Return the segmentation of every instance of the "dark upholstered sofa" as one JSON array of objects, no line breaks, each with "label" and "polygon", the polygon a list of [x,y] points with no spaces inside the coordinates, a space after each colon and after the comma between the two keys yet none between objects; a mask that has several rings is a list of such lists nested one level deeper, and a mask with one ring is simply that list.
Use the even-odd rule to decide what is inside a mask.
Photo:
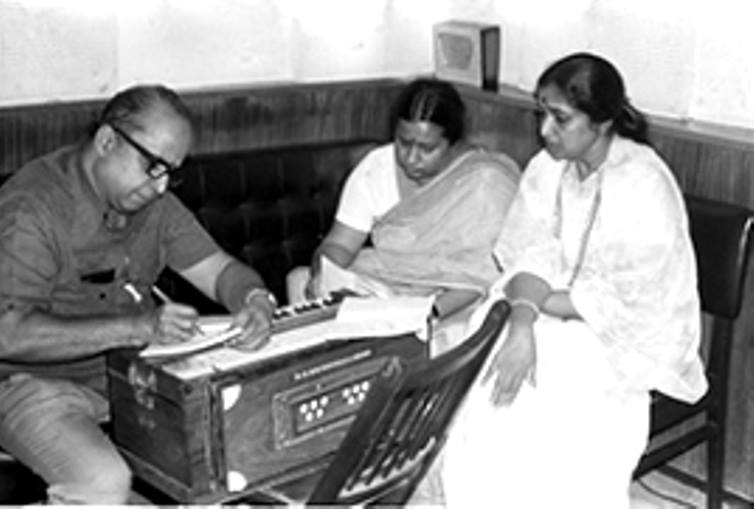
[{"label": "dark upholstered sofa", "polygon": [[[341,188],[349,172],[367,152],[379,143],[375,140],[355,140],[211,154],[196,154],[185,161],[183,182],[174,191],[195,214],[222,248],[257,269],[281,303],[285,302],[285,276],[292,267],[309,264],[312,253],[332,223]],[[159,283],[175,298],[195,305],[200,311],[209,313],[220,310],[177,276],[166,270]]]}]

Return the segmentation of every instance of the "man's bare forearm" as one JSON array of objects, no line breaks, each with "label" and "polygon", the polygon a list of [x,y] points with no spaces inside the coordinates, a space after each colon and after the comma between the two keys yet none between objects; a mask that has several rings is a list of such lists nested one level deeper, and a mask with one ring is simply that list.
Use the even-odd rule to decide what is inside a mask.
[{"label": "man's bare forearm", "polygon": [[52,315],[37,311],[23,313],[10,311],[0,316],[0,359],[15,362],[52,362],[72,360],[101,353],[112,348],[144,345],[152,334],[150,321],[144,315],[130,316],[113,316],[67,317]]}]

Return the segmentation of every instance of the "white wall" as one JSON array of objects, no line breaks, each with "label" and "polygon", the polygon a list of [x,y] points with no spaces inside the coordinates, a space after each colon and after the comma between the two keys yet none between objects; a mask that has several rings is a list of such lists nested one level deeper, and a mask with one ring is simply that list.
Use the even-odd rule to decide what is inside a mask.
[{"label": "white wall", "polygon": [[107,96],[126,85],[140,81],[160,81],[182,90],[259,83],[401,76],[431,72],[431,24],[450,18],[492,22],[502,26],[501,81],[528,90],[546,64],[569,51],[590,50],[607,56],[623,71],[633,102],[647,111],[680,118],[754,128],[754,60],[748,55],[754,43],[749,0],[719,0],[705,2],[692,0],[611,0],[0,0],[0,105]]}]

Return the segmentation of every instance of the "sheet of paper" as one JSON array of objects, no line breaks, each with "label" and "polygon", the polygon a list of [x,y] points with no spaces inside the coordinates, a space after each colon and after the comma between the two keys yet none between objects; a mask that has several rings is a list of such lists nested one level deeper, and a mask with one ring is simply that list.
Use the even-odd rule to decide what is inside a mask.
[{"label": "sheet of paper", "polygon": [[417,296],[397,296],[388,298],[346,298],[339,307],[336,320],[343,323],[350,322],[362,323],[367,322],[384,321],[393,323],[398,328],[404,328],[408,330],[416,330],[424,325],[430,313],[434,298],[430,296],[425,297]]},{"label": "sheet of paper", "polygon": [[389,287],[383,283],[343,268],[339,266],[326,257],[321,256],[320,281],[320,292],[324,295],[341,290],[346,289],[350,290],[359,295],[386,298],[392,297],[393,293]]},{"label": "sheet of paper", "polygon": [[140,356],[144,358],[149,358],[184,355],[206,349],[227,342],[240,334],[241,330],[239,327],[230,328],[231,322],[231,316],[208,316],[199,318],[197,323],[202,333],[196,335],[190,340],[185,342],[170,344],[152,344],[140,352]]}]

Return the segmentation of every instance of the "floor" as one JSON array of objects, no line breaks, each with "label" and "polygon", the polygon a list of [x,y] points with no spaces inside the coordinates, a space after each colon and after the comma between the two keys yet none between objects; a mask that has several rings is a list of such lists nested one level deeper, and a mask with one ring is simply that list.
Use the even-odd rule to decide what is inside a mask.
[{"label": "floor", "polygon": [[[705,509],[706,499],[704,493],[700,491],[680,483],[658,472],[651,472],[631,485],[631,509]],[[723,505],[724,509],[735,509],[752,508],[751,504],[731,502]]]},{"label": "floor", "polygon": [[[658,472],[652,472],[632,484],[630,492],[631,496],[631,509],[704,509],[706,500],[703,492],[682,484]],[[155,501],[159,504],[165,502],[135,494],[130,503],[146,507],[151,506]],[[723,509],[736,509],[753,508],[754,504],[742,502],[726,502]],[[418,504],[428,507],[438,507],[431,504],[422,503],[419,496]],[[4,484],[0,475],[0,488],[13,488]],[[429,492],[434,491],[430,485]],[[426,500],[434,499],[428,496]]]},{"label": "floor", "polygon": [[[703,492],[682,484],[660,473],[653,472],[646,475],[640,480],[634,482],[631,486],[631,509],[706,509],[706,499]],[[754,505],[741,502],[726,502],[722,509],[750,509]],[[131,503],[144,506],[153,506],[151,501],[140,496],[135,496]],[[410,505],[415,507],[430,508],[442,507],[431,504],[420,503]]]}]

